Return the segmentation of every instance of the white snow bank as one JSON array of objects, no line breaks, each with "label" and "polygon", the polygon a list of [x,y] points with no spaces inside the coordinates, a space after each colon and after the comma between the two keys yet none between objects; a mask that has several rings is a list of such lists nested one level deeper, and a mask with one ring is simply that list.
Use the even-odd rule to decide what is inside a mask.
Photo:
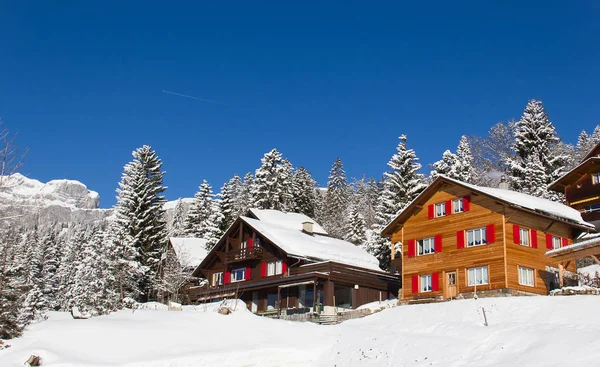
[{"label": "white snow bank", "polygon": [[284,212],[276,210],[266,209],[256,209],[254,208],[249,211],[258,218],[261,222],[273,224],[292,230],[302,230],[302,224],[305,222],[309,222],[313,223],[313,232],[324,235],[328,234],[322,226],[306,215],[300,213]]},{"label": "white snow bank", "polygon": [[187,267],[197,267],[204,259],[208,253],[206,246],[207,240],[199,238],[171,237],[169,239],[172,245],[178,259],[182,266]]},{"label": "white snow bank", "polygon": [[587,275],[593,278],[600,274],[600,265],[596,264],[595,264],[587,266],[578,269],[577,272],[582,275]]},{"label": "white snow bank", "polygon": [[364,309],[368,309],[372,312],[374,312],[389,308],[392,308],[398,306],[398,299],[394,298],[395,299],[391,299],[382,301],[377,301],[365,304],[362,305],[357,308],[359,310]]},{"label": "white snow bank", "polygon": [[[201,306],[194,306],[198,312],[189,312],[191,306],[185,307],[183,312],[128,310],[86,320],[75,320],[67,313],[51,313],[49,320],[30,327],[21,338],[10,341],[11,348],[0,351],[0,366],[20,366],[33,353],[43,357],[44,367],[81,367],[104,366],[153,367],[241,367],[268,366],[316,367],[467,366],[596,366],[600,356],[600,296],[533,297],[484,298],[423,305],[400,306],[337,325],[327,326],[261,318],[246,311],[224,316],[214,312],[202,312]],[[482,306],[485,310],[489,326],[483,326]]]}]

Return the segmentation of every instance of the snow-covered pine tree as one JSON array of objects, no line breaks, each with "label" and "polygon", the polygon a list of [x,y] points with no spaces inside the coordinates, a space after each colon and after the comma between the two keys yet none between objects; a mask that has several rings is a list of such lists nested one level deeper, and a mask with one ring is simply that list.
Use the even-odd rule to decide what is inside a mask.
[{"label": "snow-covered pine tree", "polygon": [[468,138],[464,134],[461,138],[455,154],[447,150],[443,154],[442,160],[436,162],[432,165],[433,169],[431,173],[431,177],[434,178],[440,175],[444,175],[457,180],[468,183],[473,183],[476,179],[476,172],[474,166],[473,159]]},{"label": "snow-covered pine tree", "polygon": [[374,178],[370,178],[367,182],[365,177],[354,182],[353,185],[355,187],[353,201],[357,211],[361,214],[365,222],[365,228],[371,228],[376,222],[376,209],[380,191],[377,183]]},{"label": "snow-covered pine tree", "polygon": [[595,129],[592,135],[588,135],[584,129],[580,134],[575,148],[576,151],[574,161],[575,159],[575,164],[579,164],[588,153],[592,150],[594,146],[600,142],[600,124]]},{"label": "snow-covered pine tree", "polygon": [[221,199],[221,212],[223,216],[223,220],[221,226],[221,230],[224,232],[234,221],[240,214],[238,211],[237,204],[242,191],[243,184],[241,178],[236,174],[222,186],[220,195]]},{"label": "snow-covered pine tree", "polygon": [[0,230],[0,339],[8,339],[17,337],[21,334],[22,326],[19,322],[19,317],[21,306],[26,295],[21,281],[22,277],[23,265],[20,261],[18,254],[21,249],[19,245],[19,231],[13,228],[9,228]]},{"label": "snow-covered pine tree", "polygon": [[244,177],[243,183],[240,192],[240,194],[235,204],[235,208],[238,215],[245,215],[248,210],[254,206],[254,196],[255,188],[254,177],[252,173],[248,172]]},{"label": "snow-covered pine tree", "polygon": [[148,300],[153,298],[155,294],[154,283],[156,279],[156,273],[167,239],[165,217],[163,207],[165,200],[163,193],[166,189],[163,183],[162,163],[155,151],[149,146],[145,145],[132,152],[134,160],[125,165],[123,175],[119,186],[115,213],[116,221],[124,230],[128,238],[133,239],[133,247],[137,249],[139,263],[145,267],[144,275],[140,280],[139,285],[143,296],[142,300]]},{"label": "snow-covered pine tree", "polygon": [[326,231],[332,236],[338,238],[343,238],[345,235],[346,221],[346,216],[351,195],[352,188],[348,183],[341,159],[337,158],[333,164],[329,175],[329,179],[325,196],[325,219],[323,224]]},{"label": "snow-covered pine tree", "polygon": [[199,191],[195,195],[195,200],[191,205],[186,218],[185,225],[185,232],[186,236],[207,239],[207,249],[211,249],[218,241],[222,233],[220,228],[220,224],[222,220],[222,216],[216,202],[215,204],[212,188],[205,179],[199,187]]},{"label": "snow-covered pine tree", "polygon": [[457,163],[458,157],[449,150],[446,150],[443,154],[441,160],[437,161],[432,164],[432,170],[430,174],[431,178],[433,179],[440,175],[444,175],[449,176],[452,174],[453,170]]},{"label": "snow-covered pine tree", "polygon": [[255,175],[253,195],[253,205],[259,209],[266,209],[287,210],[292,201],[291,192],[291,180],[292,168],[291,164],[287,159],[283,159],[281,153],[275,149],[265,154],[261,160],[262,166],[256,170]]},{"label": "snow-covered pine tree", "polygon": [[169,228],[169,237],[180,237],[184,235],[185,231],[185,220],[187,211],[185,206],[183,203],[182,198],[179,198],[176,203],[175,208],[174,206],[171,222]]},{"label": "snow-covered pine tree", "polygon": [[[552,200],[561,200],[560,195],[547,191],[547,186],[562,175],[563,168],[568,160],[567,156],[553,154],[553,149],[559,141],[554,126],[549,120],[541,101],[530,100],[527,105],[522,116],[517,125],[513,147],[516,156],[507,158],[508,175],[511,185],[516,191],[529,193],[536,192],[542,197]],[[535,165],[538,160],[543,170],[543,176],[535,182],[527,179],[527,165]],[[535,187],[540,182],[544,183],[541,188]]]},{"label": "snow-covered pine tree", "polygon": [[388,163],[391,171],[384,173],[383,190],[381,194],[377,212],[378,216],[377,224],[368,232],[367,238],[367,242],[364,248],[379,259],[380,265],[383,269],[389,269],[391,258],[391,244],[389,239],[381,237],[380,233],[386,225],[394,219],[398,212],[402,210],[420,194],[426,188],[424,176],[419,173],[421,166],[413,149],[408,149],[406,144],[407,138],[405,135],[401,135],[399,144],[396,152]]},{"label": "snow-covered pine tree", "polygon": [[303,166],[296,169],[292,178],[292,193],[294,202],[293,211],[304,214],[311,218],[315,218],[316,196],[316,182],[308,171]]},{"label": "snow-covered pine tree", "polygon": [[279,185],[280,189],[281,188],[278,201],[281,202],[281,206],[279,210],[286,211],[293,211],[295,207],[293,192],[293,181],[294,169],[290,161],[286,158],[283,159],[278,175]]},{"label": "snow-covered pine tree", "polygon": [[109,225],[109,229],[104,237],[104,246],[108,261],[112,283],[109,283],[109,288],[113,293],[114,301],[112,302],[115,306],[126,297],[138,299],[141,293],[138,282],[139,279],[144,277],[146,269],[139,261],[139,249],[133,246],[134,242],[128,233],[120,226],[113,223]]},{"label": "snow-covered pine tree", "polygon": [[473,183],[480,186],[497,187],[500,181],[501,176],[507,172],[507,160],[515,155],[512,149],[517,123],[513,120],[506,123],[499,122],[490,129],[486,137],[481,137],[473,135],[469,139],[474,162],[475,169],[477,173]]},{"label": "snow-covered pine tree", "polygon": [[363,215],[359,213],[358,207],[357,205],[353,205],[350,207],[345,239],[350,242],[356,245],[364,245],[366,241],[366,224]]}]

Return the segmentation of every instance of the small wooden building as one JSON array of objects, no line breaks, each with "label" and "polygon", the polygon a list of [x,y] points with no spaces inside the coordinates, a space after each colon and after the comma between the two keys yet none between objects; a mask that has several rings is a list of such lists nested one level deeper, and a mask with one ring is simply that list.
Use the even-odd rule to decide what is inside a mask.
[{"label": "small wooden building", "polygon": [[196,303],[236,297],[245,301],[248,309],[255,313],[298,312],[324,311],[330,314],[334,310],[352,309],[366,303],[396,297],[400,286],[399,278],[380,269],[376,258],[352,243],[330,237],[322,227],[307,216],[296,213],[286,213],[275,210],[250,209],[246,216],[240,216],[230,227],[193,273],[194,276],[207,278],[207,284],[189,289],[191,299]]},{"label": "small wooden building", "polygon": [[[428,187],[383,230],[382,234],[392,238],[392,255],[396,252],[395,246],[402,246],[401,270],[403,285],[402,298],[407,300],[424,298],[433,299],[447,299],[462,296],[505,294],[547,294],[549,290],[558,287],[558,263],[544,256],[546,251],[569,245],[584,232],[594,231],[594,226],[584,221],[578,211],[561,204],[504,189],[475,186],[441,176]],[[575,271],[575,265],[571,264],[571,270]]]}]

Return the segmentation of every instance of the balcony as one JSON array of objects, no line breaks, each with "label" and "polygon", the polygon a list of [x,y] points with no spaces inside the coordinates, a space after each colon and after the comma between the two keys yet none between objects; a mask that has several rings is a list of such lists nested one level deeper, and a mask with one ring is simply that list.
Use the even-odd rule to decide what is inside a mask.
[{"label": "balcony", "polygon": [[263,249],[259,247],[252,247],[254,248],[230,251],[225,253],[225,264],[229,264],[249,260],[258,259],[262,259],[263,255]]}]

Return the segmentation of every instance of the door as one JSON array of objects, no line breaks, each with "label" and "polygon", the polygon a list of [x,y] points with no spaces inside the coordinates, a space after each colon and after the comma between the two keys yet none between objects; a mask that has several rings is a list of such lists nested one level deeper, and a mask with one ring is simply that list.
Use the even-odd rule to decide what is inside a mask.
[{"label": "door", "polygon": [[456,298],[457,294],[457,273],[455,272],[446,272],[446,280],[445,295],[446,299],[451,299]]}]

